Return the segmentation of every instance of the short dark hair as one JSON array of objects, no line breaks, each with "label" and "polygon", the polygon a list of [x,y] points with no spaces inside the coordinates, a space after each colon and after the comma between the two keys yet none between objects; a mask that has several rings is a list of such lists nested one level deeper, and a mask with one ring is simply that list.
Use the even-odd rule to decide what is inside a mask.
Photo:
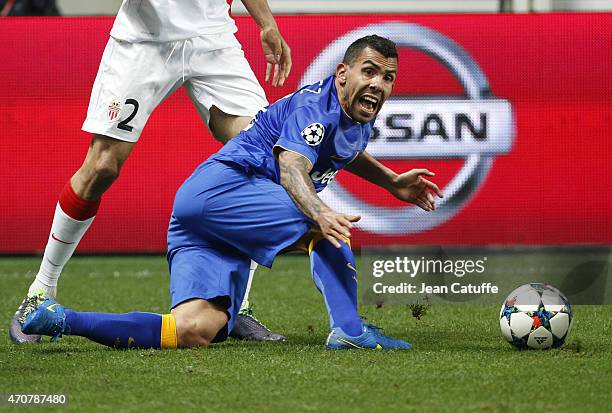
[{"label": "short dark hair", "polygon": [[350,65],[359,57],[364,49],[369,47],[381,54],[386,58],[397,58],[398,54],[396,44],[392,41],[386,38],[381,37],[377,35],[369,35],[356,40],[350,45],[346,51],[342,62]]}]

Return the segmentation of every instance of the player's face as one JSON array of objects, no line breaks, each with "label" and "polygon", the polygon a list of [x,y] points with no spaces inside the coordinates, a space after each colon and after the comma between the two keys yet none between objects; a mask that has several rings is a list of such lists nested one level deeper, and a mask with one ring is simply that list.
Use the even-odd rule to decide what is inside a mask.
[{"label": "player's face", "polygon": [[394,85],[397,73],[397,58],[387,58],[378,52],[370,48],[365,48],[359,57],[349,65],[343,64],[338,65],[336,73],[339,85],[338,92],[341,105],[345,112],[354,120],[361,123],[369,122],[376,116],[391,93]]}]

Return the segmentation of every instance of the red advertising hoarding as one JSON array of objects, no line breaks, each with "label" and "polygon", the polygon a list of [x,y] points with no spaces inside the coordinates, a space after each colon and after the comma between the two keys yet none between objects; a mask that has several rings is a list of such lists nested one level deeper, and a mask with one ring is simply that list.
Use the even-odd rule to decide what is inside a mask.
[{"label": "red advertising hoarding", "polygon": [[[405,207],[382,190],[343,172],[324,196],[336,208],[365,215],[360,229],[355,234],[355,245],[402,244],[429,245],[612,244],[612,157],[610,123],[612,111],[612,14],[535,14],[531,15],[357,16],[278,16],[277,21],[292,50],[293,70],[284,88],[264,87],[271,102],[333,69],[339,54],[351,37],[374,32],[390,37],[400,45],[399,72],[393,98],[379,115],[377,135],[371,144],[372,153],[397,171],[420,167],[432,169],[447,195],[436,212],[424,215]],[[30,253],[44,249],[54,209],[60,190],[84,158],[91,137],[80,130],[98,65],[113,18],[6,18],[0,26],[0,119],[1,125],[0,178],[2,193],[0,200],[0,253]],[[80,252],[164,252],[167,225],[175,190],[197,165],[221,146],[212,139],[184,91],[180,89],[154,112],[118,181],[104,196],[98,217],[78,248]],[[248,17],[237,17],[238,37],[258,78],[263,81],[265,66],[256,26]]]}]

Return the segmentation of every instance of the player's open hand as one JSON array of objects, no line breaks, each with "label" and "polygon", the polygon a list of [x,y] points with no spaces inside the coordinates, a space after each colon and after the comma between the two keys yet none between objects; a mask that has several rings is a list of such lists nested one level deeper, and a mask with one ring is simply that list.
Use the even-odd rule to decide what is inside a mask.
[{"label": "player's open hand", "polygon": [[435,210],[435,195],[442,198],[443,194],[437,185],[423,176],[432,177],[436,174],[426,169],[413,169],[400,175],[394,180],[391,192],[395,197],[403,201],[412,203],[427,211],[431,211]]},{"label": "player's open hand", "polygon": [[277,27],[263,28],[260,33],[264,54],[267,62],[265,78],[265,83],[271,81],[274,87],[283,85],[290,72],[292,63],[291,58],[291,52],[289,47],[279,32]]},{"label": "player's open hand", "polygon": [[323,236],[337,248],[341,247],[340,242],[346,242],[351,236],[350,230],[352,227],[352,223],[360,220],[360,216],[349,215],[335,212],[335,211],[330,210],[328,211],[322,212],[317,216],[316,221]]}]

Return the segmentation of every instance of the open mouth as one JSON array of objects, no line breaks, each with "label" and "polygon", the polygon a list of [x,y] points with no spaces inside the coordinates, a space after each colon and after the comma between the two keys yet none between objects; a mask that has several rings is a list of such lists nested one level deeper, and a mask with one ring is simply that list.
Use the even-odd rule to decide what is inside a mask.
[{"label": "open mouth", "polygon": [[362,110],[370,114],[374,114],[375,113],[378,106],[379,100],[377,97],[370,95],[364,95],[360,97],[359,101],[360,107],[361,105]]}]

